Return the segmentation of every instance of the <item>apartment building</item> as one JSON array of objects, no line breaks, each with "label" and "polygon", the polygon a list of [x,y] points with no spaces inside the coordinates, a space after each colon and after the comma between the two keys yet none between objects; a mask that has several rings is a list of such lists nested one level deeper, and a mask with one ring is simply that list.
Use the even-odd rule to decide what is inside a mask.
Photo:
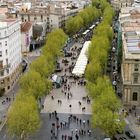
[{"label": "apartment building", "polygon": [[30,22],[23,22],[21,25],[21,47],[23,55],[25,53],[26,53],[30,51],[30,46],[31,40],[33,36],[33,32],[32,23]]},{"label": "apartment building", "polygon": [[15,19],[11,19],[3,18],[0,21],[0,87],[3,91],[7,91],[8,90],[12,87],[14,83],[18,78],[20,74],[21,68],[20,66],[21,62],[21,41],[20,24],[20,20]]},{"label": "apartment building", "polygon": [[122,48],[122,52],[123,56],[122,57],[122,65],[121,70],[123,86],[123,101],[124,105],[133,106],[140,106],[140,22],[134,22],[136,23],[129,22],[125,22],[127,23],[123,23],[122,32],[122,43],[123,47]]},{"label": "apartment building", "polygon": [[[33,25],[38,24],[44,26],[43,29],[46,29],[44,30],[49,31],[55,28],[64,28],[65,26],[65,21],[71,16],[75,16],[79,11],[83,9],[84,6],[82,5],[77,6],[79,7],[71,8],[70,5],[59,2],[53,3],[54,2],[47,3],[43,3],[39,2],[41,3],[37,5],[33,4],[29,9],[29,6],[23,4],[23,5],[18,4],[18,11],[13,12],[13,10],[10,14],[15,18],[21,19],[22,22],[24,22],[28,21],[33,23]],[[17,7],[17,4],[16,5]]]},{"label": "apartment building", "polygon": [[111,0],[111,3],[113,7],[117,10],[119,10],[124,7],[128,7],[132,6],[132,5],[134,2],[134,0]]}]

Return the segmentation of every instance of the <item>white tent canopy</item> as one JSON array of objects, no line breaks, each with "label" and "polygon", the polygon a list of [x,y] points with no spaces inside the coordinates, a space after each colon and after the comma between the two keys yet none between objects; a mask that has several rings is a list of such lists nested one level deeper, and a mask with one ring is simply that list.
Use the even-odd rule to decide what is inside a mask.
[{"label": "white tent canopy", "polygon": [[56,82],[58,76],[57,75],[53,75],[52,78],[53,81]]},{"label": "white tent canopy", "polygon": [[89,29],[93,29],[96,25],[93,24]]},{"label": "white tent canopy", "polygon": [[85,35],[91,30],[87,30],[82,34]]},{"label": "white tent canopy", "polygon": [[72,74],[76,75],[77,76],[82,76],[84,73],[86,68],[87,62],[88,64],[88,59],[86,54],[88,50],[89,44],[90,46],[91,41],[86,41],[84,44],[79,56],[76,63],[74,68],[72,72]]}]

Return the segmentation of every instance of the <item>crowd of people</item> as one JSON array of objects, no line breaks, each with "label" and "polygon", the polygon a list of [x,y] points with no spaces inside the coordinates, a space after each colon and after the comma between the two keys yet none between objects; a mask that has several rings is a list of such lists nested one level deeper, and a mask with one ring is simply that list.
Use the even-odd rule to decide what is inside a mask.
[{"label": "crowd of people", "polygon": [[[93,132],[90,125],[90,120],[88,119],[84,119],[70,113],[69,116],[67,117],[67,121],[61,120],[62,119],[58,116],[61,115],[55,111],[54,111],[50,113],[49,114],[49,118],[52,123],[50,132],[51,138],[53,140],[57,139],[62,140],[79,140],[82,138],[91,137],[93,133]],[[62,58],[59,60],[57,60],[57,63],[59,63],[59,66],[63,68],[61,72],[57,72],[58,75],[63,77],[63,84],[60,90],[63,96],[66,100],[70,100],[74,99],[74,94],[72,88],[74,86],[85,86],[86,84],[86,79],[85,81],[84,76],[82,77],[78,77],[72,74],[72,69],[73,69],[76,62],[76,58],[78,58],[78,56],[82,47],[82,44],[78,46],[74,46],[69,50],[72,55],[68,57]],[[90,99],[87,95],[80,98],[82,99],[78,100],[77,99],[77,104],[83,113],[83,115],[86,110],[86,106],[85,104],[89,105],[90,103]],[[58,104],[58,106],[63,106],[64,104],[62,99],[55,97],[55,96],[52,92],[51,97],[51,99],[52,101],[56,99]],[[70,103],[69,101],[68,107],[70,111],[72,110],[74,106],[71,101]]]},{"label": "crowd of people", "polygon": [[[93,134],[93,132],[90,126],[90,120],[88,119],[83,119],[79,117],[77,117],[77,115],[70,114],[67,118],[67,120],[65,121],[61,119],[62,118],[58,116],[60,115],[55,111],[50,113],[49,114],[49,118],[51,122],[52,122],[51,127],[50,133],[51,137],[52,140],[58,139],[58,137],[62,139],[60,140],[79,140],[81,138],[87,137],[91,137]],[[76,127],[73,127],[74,126]],[[65,131],[66,130],[68,131]]]}]

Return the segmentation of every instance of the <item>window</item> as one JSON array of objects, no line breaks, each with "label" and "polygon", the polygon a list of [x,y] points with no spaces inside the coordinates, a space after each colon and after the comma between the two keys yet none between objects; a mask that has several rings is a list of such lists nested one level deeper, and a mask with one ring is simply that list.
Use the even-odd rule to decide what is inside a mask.
[{"label": "window", "polygon": [[4,71],[1,71],[0,74],[0,76],[4,76]]},{"label": "window", "polygon": [[3,61],[0,61],[0,68],[3,68]]},{"label": "window", "polygon": [[139,64],[134,64],[134,71],[139,71]]},{"label": "window", "polygon": [[133,83],[138,83],[138,75],[134,75]]},{"label": "window", "polygon": [[6,63],[8,66],[8,59],[6,59]]},{"label": "window", "polygon": [[7,33],[5,30],[5,35],[6,37]]},{"label": "window", "polygon": [[2,57],[2,51],[0,51],[0,57]]},{"label": "window", "polygon": [[43,15],[41,15],[41,21],[43,21]]},{"label": "window", "polygon": [[22,14],[21,19],[23,23],[24,21],[24,16]]},{"label": "window", "polygon": [[7,41],[5,41],[5,46],[7,46]]},{"label": "window", "polygon": [[6,69],[7,74],[9,74],[9,69]]},{"label": "window", "polygon": [[5,50],[6,56],[8,54],[8,50],[6,48],[6,52]]},{"label": "window", "polygon": [[138,95],[138,93],[137,92],[133,92],[133,96],[132,99],[133,101],[137,101]]}]

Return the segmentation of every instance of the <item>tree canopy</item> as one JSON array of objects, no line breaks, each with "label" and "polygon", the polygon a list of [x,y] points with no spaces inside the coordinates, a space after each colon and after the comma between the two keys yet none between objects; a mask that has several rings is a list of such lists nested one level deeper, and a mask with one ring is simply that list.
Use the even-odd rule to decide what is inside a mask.
[{"label": "tree canopy", "polygon": [[7,127],[8,131],[11,135],[14,134],[17,136],[21,137],[23,134],[23,137],[27,137],[26,136],[35,132],[39,129],[40,125],[40,120],[39,116],[38,107],[35,98],[29,93],[27,94],[28,96],[22,91],[19,91],[21,92],[17,95],[16,99],[10,108],[8,112],[7,119]]}]

